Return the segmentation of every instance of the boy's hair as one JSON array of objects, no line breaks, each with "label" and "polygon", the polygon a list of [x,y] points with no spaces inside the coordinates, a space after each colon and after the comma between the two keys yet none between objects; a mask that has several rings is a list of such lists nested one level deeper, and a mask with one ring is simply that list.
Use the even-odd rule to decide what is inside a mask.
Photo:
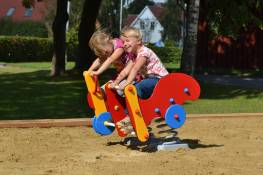
[{"label": "boy's hair", "polygon": [[89,41],[89,47],[94,51],[95,55],[101,58],[104,57],[104,47],[105,43],[109,41],[111,38],[110,34],[109,34],[104,30],[100,30],[95,32],[94,32]]},{"label": "boy's hair", "polygon": [[128,37],[132,37],[138,39],[140,42],[142,39],[142,34],[140,30],[136,28],[128,26],[124,27],[121,31],[121,36]]}]

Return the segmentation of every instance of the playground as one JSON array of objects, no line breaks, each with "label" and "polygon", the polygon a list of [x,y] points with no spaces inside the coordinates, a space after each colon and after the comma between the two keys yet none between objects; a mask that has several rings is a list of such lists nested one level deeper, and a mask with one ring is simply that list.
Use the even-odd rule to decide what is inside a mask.
[{"label": "playground", "polygon": [[51,128],[32,128],[26,129],[12,128],[0,129],[0,174],[43,174],[47,175],[56,174],[128,174],[182,174],[219,174],[260,175],[263,171],[263,154],[261,149],[263,142],[263,131],[262,133],[263,122],[262,117],[215,118],[208,119],[192,118],[188,119],[183,127],[179,131],[179,137],[185,142],[189,144],[190,149],[180,149],[176,151],[159,151],[155,152],[143,147],[130,147],[122,144],[122,139],[115,133],[106,137],[102,137],[96,134],[92,128],[83,127]]},{"label": "playground", "polygon": [[[81,127],[22,128],[0,128],[0,174],[106,174],[172,174],[176,173],[181,174],[262,174],[263,168],[263,154],[261,148],[263,143],[262,130],[263,125],[262,102],[262,91],[239,88],[232,86],[224,86],[209,84],[201,84],[202,88],[206,93],[202,95],[200,100],[185,105],[187,114],[196,115],[201,117],[187,117],[184,125],[178,130],[178,135],[183,143],[188,143],[190,148],[171,151],[157,151],[146,146],[125,145],[124,138],[119,137],[116,131],[107,136],[101,136],[94,132],[93,128]],[[82,112],[75,113],[71,111],[81,104],[70,103],[80,98],[73,93],[67,94],[66,89],[73,89],[77,92],[84,88],[83,95],[86,91],[86,87],[79,85],[82,78],[71,77],[67,76],[55,79],[47,79],[48,65],[44,63],[32,64],[26,64],[8,64],[0,71],[6,76],[1,76],[3,92],[10,87],[10,78],[14,87],[25,87],[16,89],[16,93],[2,93],[2,116],[6,120],[16,119],[65,118],[74,118],[74,116],[81,116]],[[41,100],[46,98],[47,91],[33,91],[37,88],[49,87],[51,83],[55,88],[47,93],[50,97],[61,91],[68,96],[58,96],[60,104],[55,99]],[[235,113],[235,117],[207,117],[208,114],[222,115],[218,112],[225,113]],[[45,110],[55,105],[58,110]],[[155,135],[154,125],[150,124]],[[30,96],[26,95],[35,93],[38,95]],[[41,66],[42,72],[36,71]],[[254,113],[258,112],[256,116],[249,116]],[[3,109],[18,109],[8,111]],[[214,99],[215,95],[221,100]],[[88,104],[81,102],[84,107]],[[244,112],[251,112],[245,116]],[[5,74],[10,71],[14,73]],[[36,101],[32,105],[31,101]],[[20,102],[27,99],[24,103]],[[59,87],[63,84],[63,88]]]},{"label": "playground", "polygon": [[263,70],[263,0],[242,1],[168,0],[115,0],[80,1],[60,0],[55,1],[31,0],[15,1],[4,0],[0,2],[0,159],[0,175],[159,175],[263,175]]}]

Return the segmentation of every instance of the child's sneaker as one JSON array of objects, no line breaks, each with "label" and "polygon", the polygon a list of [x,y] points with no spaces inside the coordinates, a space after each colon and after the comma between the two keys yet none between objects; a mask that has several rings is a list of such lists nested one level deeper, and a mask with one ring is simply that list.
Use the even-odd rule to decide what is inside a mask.
[{"label": "child's sneaker", "polygon": [[132,134],[134,131],[133,126],[131,125],[124,127],[120,129],[123,133],[128,134]]},{"label": "child's sneaker", "polygon": [[132,134],[130,133],[134,132],[134,130],[130,120],[129,116],[126,116],[124,119],[118,122],[116,123],[118,124],[116,124],[118,128],[120,128],[121,131],[126,134]]},{"label": "child's sneaker", "polygon": [[131,125],[131,122],[129,117],[128,114],[125,118],[118,122],[116,124],[118,128],[121,128],[128,125]]}]

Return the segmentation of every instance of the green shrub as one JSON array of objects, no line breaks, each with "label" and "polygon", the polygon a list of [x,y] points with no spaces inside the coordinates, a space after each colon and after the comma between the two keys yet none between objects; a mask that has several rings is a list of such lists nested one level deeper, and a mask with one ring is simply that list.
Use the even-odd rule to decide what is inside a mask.
[{"label": "green shrub", "polygon": [[68,60],[74,60],[78,55],[78,32],[76,27],[73,27],[72,29],[71,27],[67,33],[66,37],[67,49],[67,56]]},{"label": "green shrub", "polygon": [[51,60],[53,53],[53,46],[52,39],[48,38],[25,37],[11,36],[13,37],[5,36],[0,36],[0,61],[11,62],[33,61],[47,61]]},{"label": "green shrub", "polygon": [[164,63],[176,63],[180,62],[182,53],[182,49],[181,49],[178,47],[159,47],[148,45],[148,47],[152,49],[158,56],[162,61]]},{"label": "green shrub", "polygon": [[[178,47],[174,47],[172,46],[166,47],[162,47],[162,48],[154,46],[150,44],[148,44],[147,47],[151,48],[159,57],[164,63],[176,63],[180,62],[182,51],[183,50]],[[77,29],[75,28],[71,28],[67,33],[67,54],[69,59],[76,58],[78,54],[78,38]]]},{"label": "green shrub", "polygon": [[[14,62],[29,61],[44,61],[51,60],[53,53],[53,42],[51,38],[42,38],[30,37],[8,36],[0,36],[0,61]],[[179,63],[181,58],[182,49],[175,47],[165,47],[161,48],[150,45],[148,45],[159,57],[163,63]],[[67,52],[68,60],[75,60],[78,54],[78,48],[77,31],[72,29],[67,34]]]},{"label": "green shrub", "polygon": [[15,35],[22,36],[30,36],[46,38],[48,37],[48,31],[44,24],[39,22],[27,21],[18,22],[14,22],[10,19],[9,18],[5,18],[0,20],[0,35],[11,36]]}]

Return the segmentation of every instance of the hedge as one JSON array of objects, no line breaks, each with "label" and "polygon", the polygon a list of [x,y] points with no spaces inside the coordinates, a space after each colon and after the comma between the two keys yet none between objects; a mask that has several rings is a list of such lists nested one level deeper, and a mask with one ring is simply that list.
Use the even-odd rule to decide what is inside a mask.
[{"label": "hedge", "polygon": [[43,23],[40,22],[28,21],[13,22],[12,19],[6,18],[4,18],[0,20],[0,35],[9,36],[15,36],[13,35],[23,36],[40,37],[47,38],[48,36],[48,31],[46,27]]},{"label": "hedge", "polygon": [[52,39],[44,38],[29,37],[13,36],[0,36],[0,61],[10,62],[39,61],[50,61],[52,57],[53,53],[53,48]]},{"label": "hedge", "polygon": [[[6,36],[0,36],[0,61],[9,62],[23,62],[28,61],[32,62],[37,61],[50,61],[52,57],[53,53],[53,43],[52,38],[44,38],[13,36],[12,37]],[[175,63],[179,61],[181,57],[182,49],[175,47],[166,47],[160,48],[153,46],[148,46],[153,50],[156,52],[156,53],[164,63],[168,63],[172,62]],[[67,42],[68,48],[67,52],[69,60],[73,60],[77,55],[78,47],[76,42]]]},{"label": "hedge", "polygon": [[175,63],[180,61],[181,59],[182,49],[181,49],[178,47],[163,47],[149,46],[149,48],[151,48],[158,56],[162,61],[164,63],[171,63],[171,62]]}]

